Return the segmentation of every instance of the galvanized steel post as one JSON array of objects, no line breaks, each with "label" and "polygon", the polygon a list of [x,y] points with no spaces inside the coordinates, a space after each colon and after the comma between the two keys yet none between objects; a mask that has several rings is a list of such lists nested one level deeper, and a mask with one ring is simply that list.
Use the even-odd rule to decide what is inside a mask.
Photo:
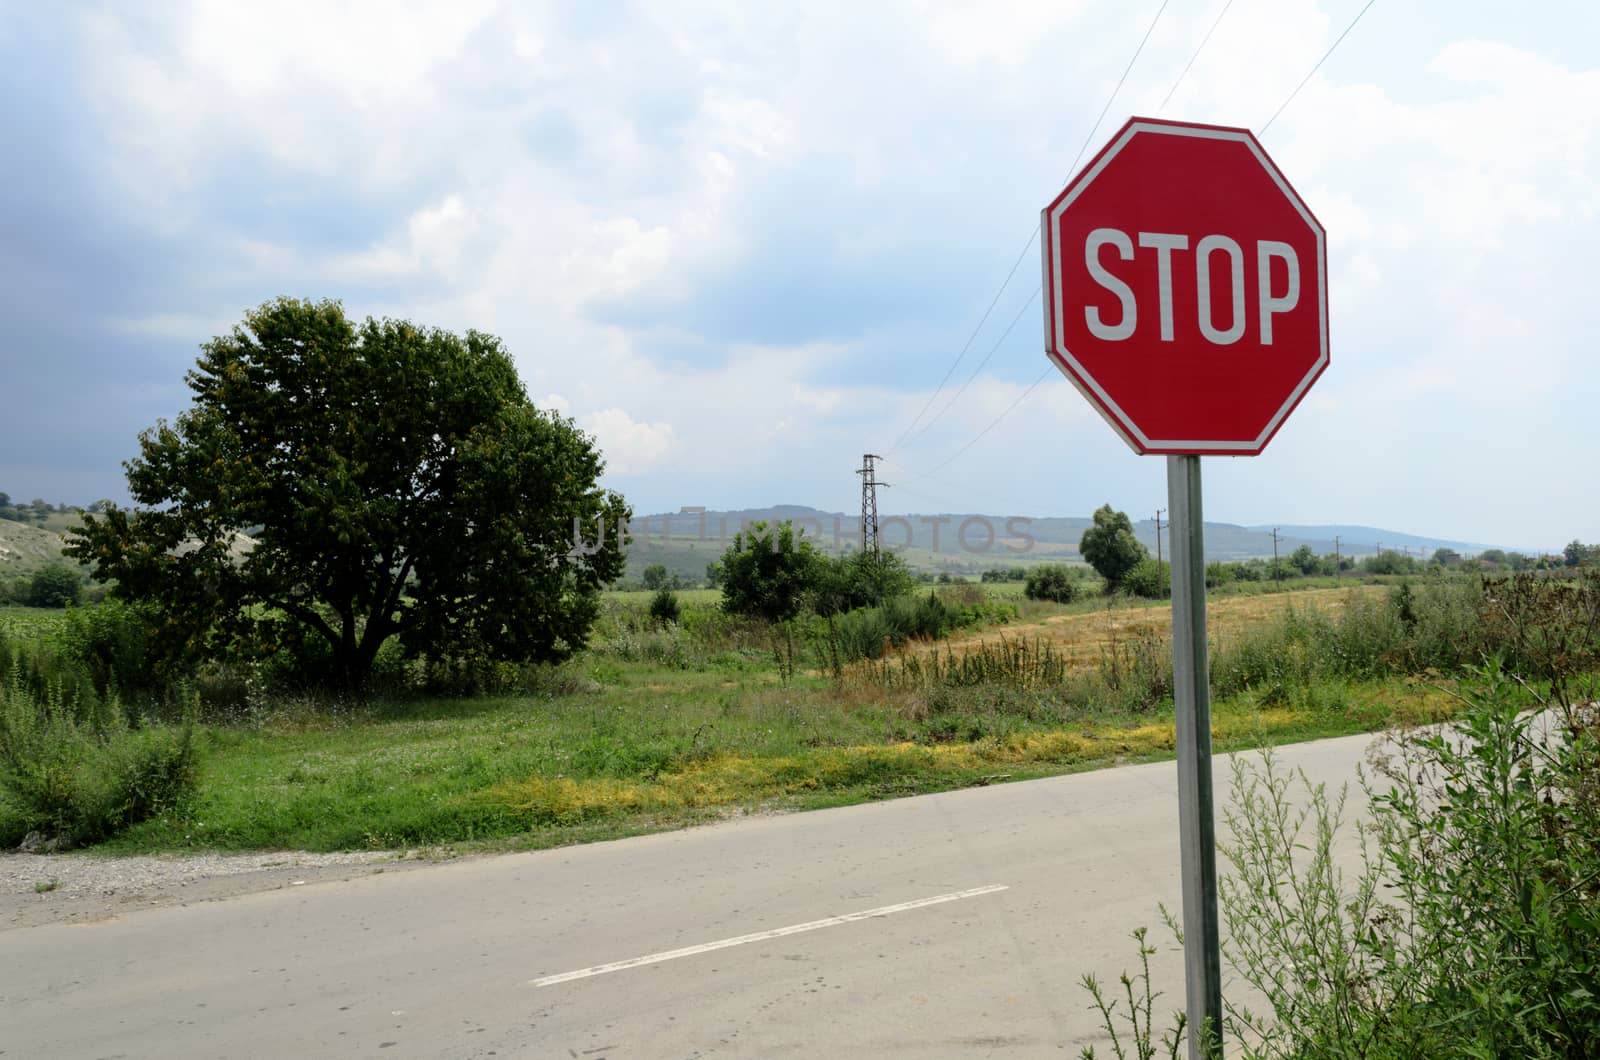
[{"label": "galvanized steel post", "polygon": [[1178,771],[1182,897],[1189,1049],[1191,1060],[1208,1060],[1222,1055],[1222,1016],[1219,919],[1216,869],[1204,549],[1200,456],[1172,455],[1168,457],[1169,520],[1173,617],[1175,732]]}]

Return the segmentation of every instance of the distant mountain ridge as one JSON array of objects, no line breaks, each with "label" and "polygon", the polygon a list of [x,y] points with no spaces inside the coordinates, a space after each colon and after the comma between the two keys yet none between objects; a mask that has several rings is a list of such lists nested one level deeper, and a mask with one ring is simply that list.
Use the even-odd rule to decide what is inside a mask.
[{"label": "distant mountain ridge", "polygon": [[[971,513],[879,513],[880,534],[886,546],[902,551],[915,568],[969,571],[1042,559],[1077,561],[1079,539],[1092,522],[1090,516],[1010,517]],[[822,510],[803,505],[786,504],[731,510],[684,511],[637,516],[634,521],[635,552],[660,552],[657,561],[686,570],[717,556],[737,531],[752,522],[796,521],[827,551],[845,550],[859,543],[859,513]],[[1277,550],[1284,557],[1304,543],[1320,554],[1335,552],[1335,536],[1341,554],[1359,557],[1374,554],[1379,547],[1425,557],[1444,547],[1470,556],[1495,546],[1363,526],[1279,524]],[[1272,526],[1206,522],[1205,531],[1207,560],[1236,560],[1273,556]],[[1134,523],[1135,534],[1153,554],[1157,551],[1155,522],[1145,518]],[[1167,524],[1163,521],[1160,547],[1164,556],[1169,548]]]}]

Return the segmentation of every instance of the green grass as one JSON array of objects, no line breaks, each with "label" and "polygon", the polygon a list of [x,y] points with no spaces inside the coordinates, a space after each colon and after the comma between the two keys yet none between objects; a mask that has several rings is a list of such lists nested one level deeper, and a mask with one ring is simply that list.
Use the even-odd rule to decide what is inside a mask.
[{"label": "green grass", "polygon": [[[603,600],[608,606],[636,608],[641,611],[645,610],[656,593],[652,590],[608,590],[603,595]],[[703,606],[719,606],[723,597],[719,589],[697,588],[674,590],[681,604]]]},{"label": "green grass", "polygon": [[47,641],[57,637],[65,630],[67,622],[67,611],[63,609],[36,608],[19,606],[0,606],[0,640],[27,641]]},{"label": "green grass", "polygon": [[[1149,659],[1128,654],[1073,674],[1014,680],[1007,672],[969,684],[940,678],[896,683],[865,675],[831,682],[814,656],[801,654],[785,682],[776,659],[781,645],[769,628],[721,614],[712,591],[686,595],[683,624],[661,628],[644,614],[649,594],[609,594],[588,652],[539,683],[539,695],[450,699],[418,697],[349,709],[315,701],[256,701],[245,720],[202,724],[199,788],[187,805],[135,826],[100,848],[112,852],[275,849],[522,848],[591,840],[677,826],[751,810],[796,809],[899,796],[1169,757],[1172,745],[1170,682]],[[1352,733],[1444,716],[1452,704],[1446,695],[1384,671],[1341,671],[1362,644],[1311,613],[1286,613],[1276,626],[1221,648],[1212,671],[1238,691],[1214,704],[1215,746],[1221,750]],[[1067,606],[1016,600],[1023,620],[1112,607],[1165,607],[1167,602],[1091,597]],[[1357,613],[1359,629],[1395,636],[1387,611]],[[59,612],[0,612],[0,620],[49,626]],[[1424,619],[1449,601],[1417,598]],[[1334,644],[1337,651],[1312,653],[1311,642]]]},{"label": "green grass", "polygon": [[[810,808],[1048,775],[1172,755],[1171,709],[1135,714],[1073,712],[1024,698],[999,701],[982,691],[929,708],[915,696],[842,692],[819,680],[800,678],[786,686],[764,670],[735,683],[719,670],[668,672],[649,664],[605,661],[584,680],[604,684],[552,699],[505,698],[389,704],[331,716],[323,710],[284,711],[253,726],[204,726],[199,792],[186,809],[136,826],[100,849],[121,853],[193,850],[537,847],[674,827],[742,810]],[[1218,750],[1365,731],[1389,724],[1398,716],[1426,719],[1449,709],[1445,697],[1392,682],[1321,685],[1296,703],[1266,705],[1250,693],[1218,702],[1214,716]]]}]

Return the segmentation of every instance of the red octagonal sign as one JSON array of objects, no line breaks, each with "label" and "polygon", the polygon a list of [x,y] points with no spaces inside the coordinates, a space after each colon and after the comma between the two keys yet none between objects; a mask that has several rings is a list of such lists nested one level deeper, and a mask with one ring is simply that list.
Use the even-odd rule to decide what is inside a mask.
[{"label": "red octagonal sign", "polygon": [[1248,130],[1137,118],[1130,120],[1046,209],[1042,219],[1046,352],[1138,453],[1253,455],[1262,450],[1329,362],[1325,235],[1322,227]]}]

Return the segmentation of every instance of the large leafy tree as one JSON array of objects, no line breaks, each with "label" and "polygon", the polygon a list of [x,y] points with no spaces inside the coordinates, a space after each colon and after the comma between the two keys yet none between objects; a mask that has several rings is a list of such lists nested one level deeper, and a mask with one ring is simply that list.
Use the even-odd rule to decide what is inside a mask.
[{"label": "large leafy tree", "polygon": [[1116,592],[1136,565],[1148,555],[1146,548],[1135,537],[1131,521],[1126,513],[1115,511],[1108,503],[1093,513],[1093,525],[1086,529],[1080,540],[1080,552],[1084,558],[1103,578],[1108,592]]},{"label": "large leafy tree", "polygon": [[163,617],[163,634],[205,654],[279,648],[309,639],[324,641],[338,682],[357,686],[368,676],[380,645],[395,636],[410,654],[555,661],[581,648],[598,610],[598,591],[624,569],[617,529],[630,514],[621,497],[596,486],[604,464],[592,441],[568,420],[531,405],[499,340],[473,330],[462,336],[392,320],[351,322],[338,303],[279,299],[248,313],[231,334],[211,340],[187,379],[194,405],[172,424],[163,421],[140,436],[140,455],[125,466],[135,507],[90,515],[68,549],[125,598],[153,602]]}]

